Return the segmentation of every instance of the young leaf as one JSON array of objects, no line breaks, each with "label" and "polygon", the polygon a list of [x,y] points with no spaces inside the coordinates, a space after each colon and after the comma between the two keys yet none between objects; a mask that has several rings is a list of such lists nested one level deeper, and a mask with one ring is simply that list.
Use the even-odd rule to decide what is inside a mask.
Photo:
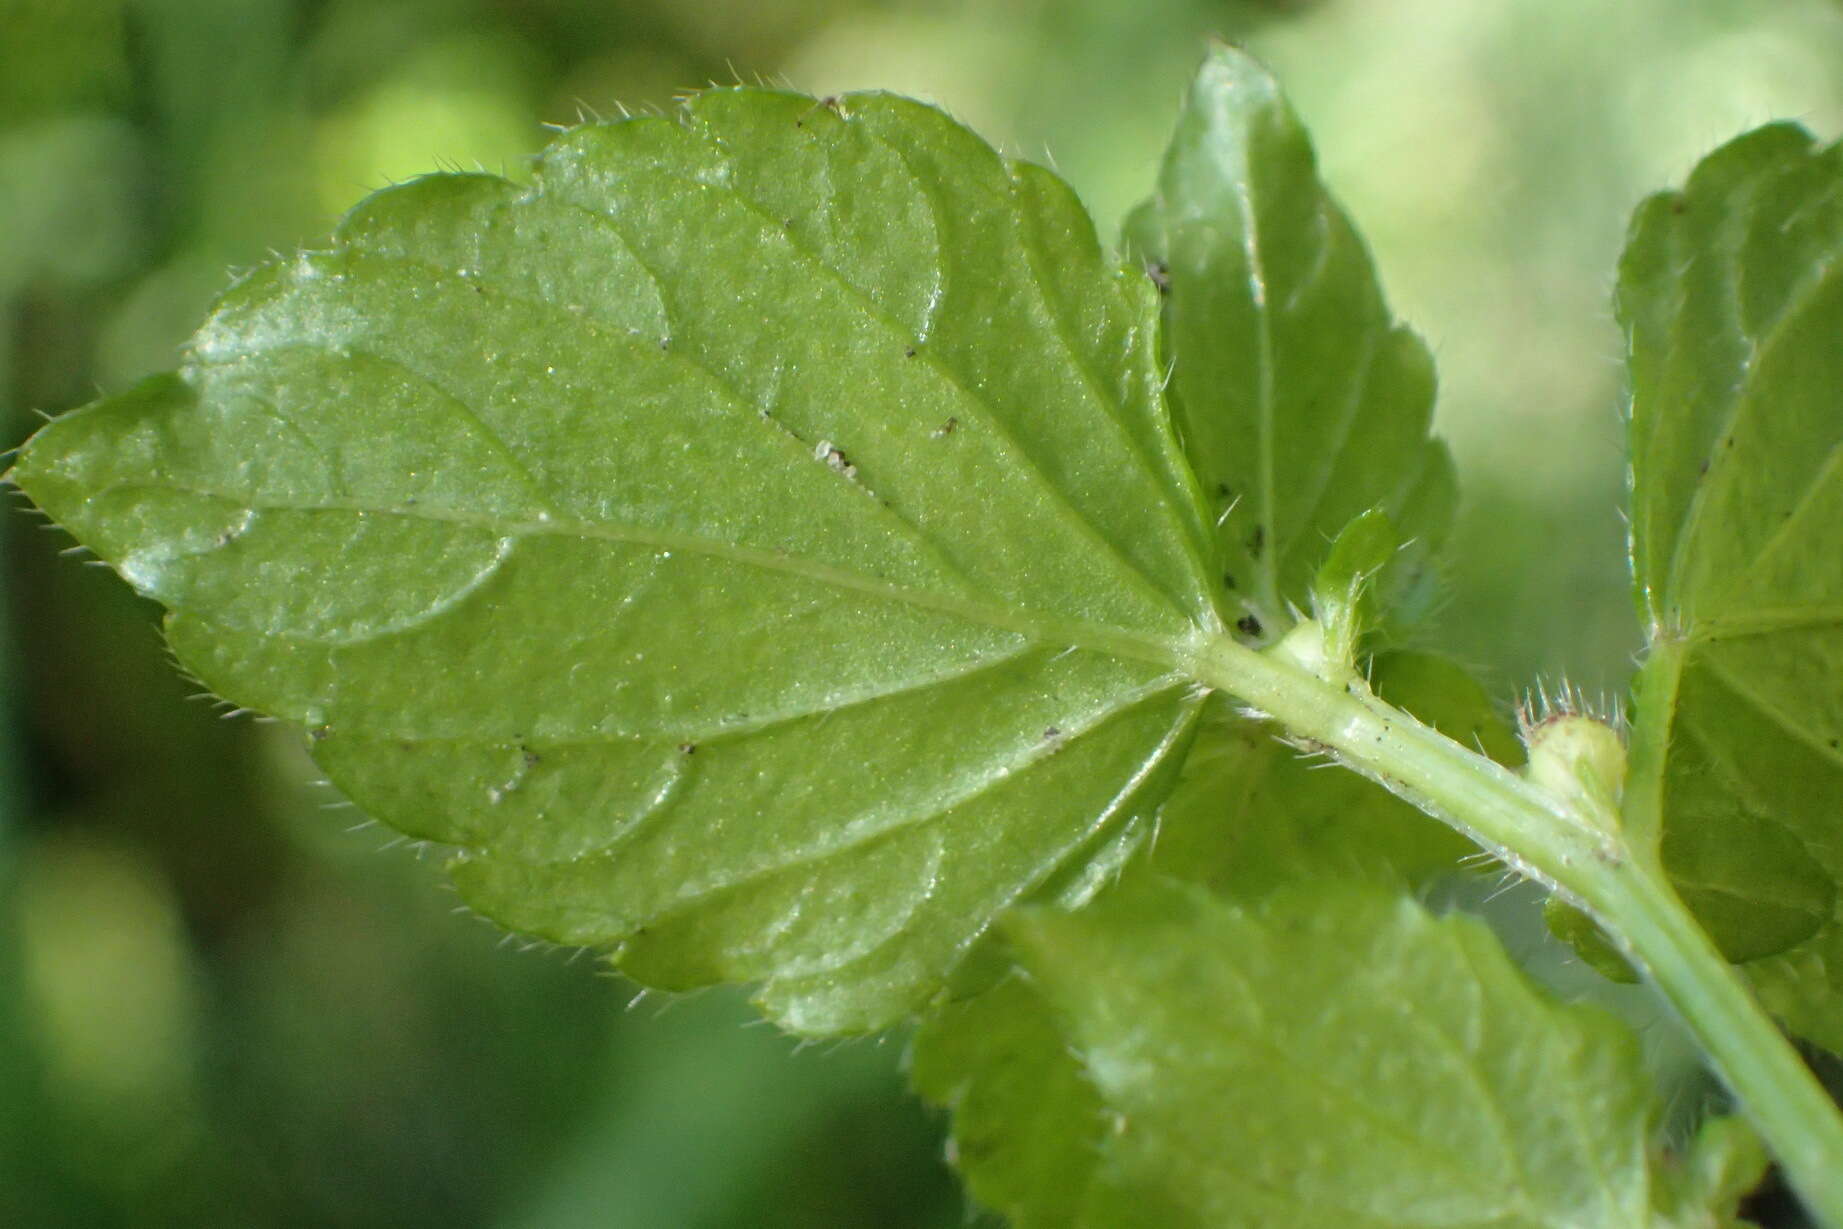
[{"label": "young leaf", "polygon": [[1378,626],[1380,613],[1392,604],[1377,590],[1403,545],[1394,526],[1385,514],[1372,508],[1350,522],[1337,536],[1316,573],[1310,597],[1313,620],[1319,625],[1326,656],[1339,665],[1355,668],[1363,640]]},{"label": "young leaf", "polygon": [[181,660],[220,695],[309,727],[320,763],[361,806],[404,832],[459,847],[453,872],[468,902],[512,926],[569,944],[607,945],[634,976],[667,987],[759,979],[767,1011],[803,1034],[874,1030],[927,1000],[997,911],[1070,873],[1069,858],[1114,848],[1184,746],[1202,699],[1176,662],[1221,633],[1201,502],[1161,406],[1155,287],[1105,257],[1071,191],[1043,169],[1008,162],[934,109],[882,95],[827,101],[739,88],[696,97],[675,117],[576,128],[546,150],[529,191],[484,175],[435,176],[373,196],[344,221],[330,249],[265,267],[229,291],[192,344],[184,370],[62,418],[29,443],[12,476],[33,498],[170,613],[167,632]]},{"label": "young leaf", "polygon": [[[1554,1003],[1524,980],[1486,927],[1463,917],[1436,918],[1389,890],[1327,880],[1292,886],[1252,908],[1234,908],[1189,885],[1144,876],[1077,912],[1023,909],[1003,923],[1029,981],[1004,1001],[932,1021],[917,1040],[917,1071],[951,1060],[970,1065],[958,1081],[956,1136],[971,1189],[1032,1226],[1437,1226],[1652,1226],[1654,1201],[1691,1223],[1707,1223],[1708,1205],[1733,1201],[1732,1182],[1654,1175],[1650,1140],[1657,1107],[1634,1037],[1609,1015]],[[1031,1164],[1079,1146],[1089,1153],[1062,1188],[1032,1178]],[[1036,1048],[1049,1028],[1064,1037],[1075,1058],[1055,1059]],[[1692,1193],[1707,1198],[1701,1220],[1686,1214]]]},{"label": "young leaf", "polygon": [[1730,959],[1746,960],[1767,1001],[1801,1034],[1843,1049],[1843,843],[1837,803],[1843,792],[1843,388],[1843,154],[1792,125],[1774,125],[1740,138],[1703,160],[1683,192],[1655,196],[1639,210],[1622,264],[1618,303],[1629,341],[1631,370],[1632,551],[1637,597],[1652,645],[1641,679],[1626,822],[1660,846],[1664,867]]},{"label": "young leaf", "polygon": [[1425,574],[1428,549],[1445,535],[1455,501],[1451,461],[1444,445],[1427,437],[1435,389],[1431,359],[1415,335],[1392,322],[1367,250],[1317,176],[1314,154],[1303,128],[1270,75],[1242,51],[1218,45],[1206,60],[1185,102],[1153,196],[1127,220],[1126,237],[1164,284],[1165,350],[1173,366],[1170,396],[1181,433],[1217,523],[1212,555],[1219,581],[1265,626],[1282,631],[1290,605],[1304,606],[1327,545],[1359,514],[1380,507],[1417,551],[1402,565]]}]

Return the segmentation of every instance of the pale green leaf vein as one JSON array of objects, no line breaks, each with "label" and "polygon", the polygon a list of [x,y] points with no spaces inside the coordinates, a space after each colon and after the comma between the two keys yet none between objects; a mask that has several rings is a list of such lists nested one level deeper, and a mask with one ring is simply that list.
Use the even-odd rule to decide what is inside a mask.
[{"label": "pale green leaf vein", "polygon": [[[1349,381],[1349,392],[1331,439],[1325,441],[1319,454],[1324,461],[1318,466],[1310,503],[1303,508],[1298,524],[1302,528],[1314,525],[1336,472],[1338,458],[1345,456],[1376,364],[1382,352],[1382,343],[1390,335],[1385,331],[1370,330],[1360,360],[1352,364],[1354,378]],[[1305,540],[1302,534],[1301,539],[1286,543],[1285,550],[1289,554],[1305,548],[1322,555],[1329,544]],[[1270,525],[1269,534],[1280,537]],[[1280,543],[1275,541],[1275,550],[1280,549]]]},{"label": "pale green leaf vein", "polygon": [[[936,347],[917,346],[914,362],[924,362],[969,403],[980,408],[979,419],[1023,473],[1030,474],[1037,489],[1069,518],[1068,523],[1087,539],[1102,549],[1123,571],[1127,580],[1144,596],[1161,605],[1173,606],[1188,618],[1189,612],[1133,561],[1123,548],[1085,513],[1049,477],[1040,460],[1023,443],[993,403],[965,379],[963,373],[940,359]],[[750,200],[730,187],[725,193],[756,217],[766,232],[784,236],[784,247],[858,304],[863,315],[883,328],[893,341],[904,344],[911,340],[906,329],[838,270],[798,242]],[[598,216],[633,246],[614,216],[577,204],[591,216]],[[697,179],[663,170],[664,176],[682,181],[689,187],[709,188]],[[923,194],[939,215],[939,206],[930,191]],[[657,274],[642,259],[641,263],[657,280]],[[944,269],[936,273],[945,281]]]},{"label": "pale green leaf vein", "polygon": [[552,535],[635,544],[663,550],[681,550],[952,616],[1061,647],[1078,647],[1181,671],[1193,678],[1201,676],[1202,667],[1195,659],[1204,639],[1182,644],[1137,631],[1076,620],[1041,617],[1041,613],[990,606],[957,595],[916,589],[800,556],[747,547],[691,533],[609,523],[564,520],[520,521],[426,507],[393,507],[334,500],[298,504],[266,499],[253,493],[225,491],[150,479],[121,480],[86,494],[86,504],[118,490],[151,489],[211,499],[259,511],[332,511],[372,515],[391,515],[476,529],[508,537]]},{"label": "pale green leaf vein", "polygon": [[1257,1027],[1239,1035],[1237,1040],[1276,1059],[1276,1065],[1292,1073],[1302,1084],[1319,1089],[1329,1103],[1338,1106],[1349,1117],[1360,1118],[1413,1151],[1422,1153],[1453,1175],[1457,1185],[1480,1191],[1496,1191],[1497,1187],[1482,1185],[1476,1166],[1433,1146],[1428,1140],[1394,1116],[1385,1113],[1342,1082],[1323,1075],[1321,1062],[1295,1056],[1270,1034],[1274,1031],[1261,1019],[1259,989],[1243,971],[1224,962],[1220,970],[1243,990],[1243,1003],[1256,1012]]},{"label": "pale green leaf vein", "polygon": [[[710,884],[688,881],[654,916],[664,921],[689,910],[711,898],[792,869],[811,866],[846,855],[861,853],[879,843],[907,834],[916,827],[931,824],[1017,778],[1050,757],[1070,753],[1075,744],[1152,699],[1189,686],[1189,679],[1168,674],[1122,694],[1055,740],[1035,737],[1020,740],[1021,752],[941,791],[922,805],[885,808],[891,814],[865,816],[827,831],[825,840],[778,852],[784,855],[738,873],[730,872]],[[603,849],[589,851],[568,860],[571,864],[612,862],[633,833],[626,833]],[[1188,709],[1177,714],[1165,739],[1144,759],[1135,782],[1168,750],[1173,735],[1191,718]],[[515,856],[511,859],[530,866],[545,864]],[[1117,792],[1111,807],[1116,810],[1122,794]],[[1045,859],[1047,875],[1055,859]]]},{"label": "pale green leaf vein", "polygon": [[1744,613],[1715,616],[1699,623],[1690,631],[1687,639],[1693,642],[1710,642],[1843,626],[1843,606],[1814,605],[1809,607],[1768,608],[1749,610]]},{"label": "pale green leaf vein", "polygon": [[[1793,738],[1839,769],[1843,771],[1843,751],[1829,745],[1806,725],[1781,709],[1752,687],[1736,678],[1718,658],[1705,655],[1700,664],[1733,695],[1742,700]],[[1771,813],[1772,808],[1765,808],[1762,813]]]},{"label": "pale green leaf vein", "polygon": [[[1743,601],[1749,585],[1789,542],[1808,547],[1815,534],[1799,538],[1793,531],[1803,528],[1801,522],[1828,485],[1838,478],[1843,478],[1843,438],[1830,449],[1825,459],[1802,490],[1793,506],[1786,514],[1744,572],[1735,578],[1724,596],[1732,600],[1738,593]],[[1715,607],[1722,608],[1727,602],[1717,602]]]},{"label": "pale green leaf vein", "polygon": [[[325,354],[332,358],[359,357],[396,369],[460,408],[469,420],[478,424],[488,441],[526,478],[531,492],[553,517],[561,516],[552,492],[542,484],[497,431],[467,407],[464,399],[441,384],[438,378],[405,361],[350,345],[337,351],[308,336],[288,341],[271,341],[258,348],[234,350],[204,361],[216,365],[235,357],[301,351]],[[890,504],[876,497],[869,487],[828,470],[825,476],[837,481],[852,483],[873,516],[893,523],[895,534],[916,547],[972,593],[978,588],[933,537]],[[726,379],[706,365],[678,352],[654,354],[654,347],[624,335],[599,340],[630,348],[643,358],[685,366],[704,375],[727,400],[727,409],[763,421],[770,428],[782,425],[757,407],[751,406]],[[775,438],[793,462],[805,462],[811,459],[798,437],[783,427]]]}]

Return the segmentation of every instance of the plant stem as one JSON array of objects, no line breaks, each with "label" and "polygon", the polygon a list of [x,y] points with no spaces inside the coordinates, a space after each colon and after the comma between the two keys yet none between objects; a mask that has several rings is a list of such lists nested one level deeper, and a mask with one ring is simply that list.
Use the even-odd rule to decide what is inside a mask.
[{"label": "plant stem", "polygon": [[1843,1117],[1813,1074],[1758,1003],[1737,971],[1723,958],[1660,873],[1635,859],[1594,870],[1592,911],[1688,1026],[1818,1223],[1831,1229],[1843,1228]]},{"label": "plant stem", "polygon": [[1376,698],[1360,680],[1335,683],[1285,657],[1255,651],[1223,638],[1207,647],[1194,662],[1195,677],[1258,708],[1295,735],[1330,747],[1341,761],[1463,832],[1524,874],[1540,880],[1587,908],[1680,1015],[1817,1220],[1828,1229],[1843,1229],[1843,1117],[1796,1052],[1672,891],[1652,857],[1633,857],[1615,818],[1584,811]]}]

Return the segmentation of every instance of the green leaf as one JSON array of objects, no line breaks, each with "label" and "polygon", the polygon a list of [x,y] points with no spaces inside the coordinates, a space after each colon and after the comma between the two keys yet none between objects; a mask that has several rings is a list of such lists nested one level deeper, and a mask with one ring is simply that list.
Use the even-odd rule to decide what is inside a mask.
[{"label": "green leaf", "polygon": [[1160,399],[1156,288],[1104,255],[1069,188],[1040,168],[1008,162],[934,109],[882,95],[829,101],[743,88],[698,96],[676,116],[573,129],[545,151],[530,190],[484,175],[435,176],[376,195],[344,221],[330,248],[263,268],[229,291],[193,342],[183,370],[57,420],[28,445],[13,479],[169,614],[168,635],[182,662],[222,696],[309,727],[319,762],[361,806],[402,831],[459,848],[452,872],[468,902],[511,926],[565,943],[607,946],[634,977],[669,988],[750,979],[782,1025],[810,1035],[878,1029],[928,1000],[1000,910],[1043,889],[1068,900],[1086,856],[1117,865],[1186,744],[1203,699],[1177,663],[1220,634],[1205,515]]},{"label": "green leaf", "polygon": [[[1653,1177],[1654,1093],[1632,1034],[1607,1014],[1551,1001],[1522,977],[1487,928],[1465,917],[1437,918],[1390,890],[1328,880],[1291,887],[1250,908],[1235,908],[1192,886],[1152,877],[1131,880],[1078,912],[1024,909],[1003,923],[1028,980],[1023,991],[930,1026],[917,1040],[917,1066],[973,1064],[959,1079],[955,1133],[970,1186],[1027,1226],[1332,1226],[1651,1226],[1653,1199],[1729,1198],[1732,1182]],[[1086,1148],[1088,1158],[1057,1188],[1031,1167]],[[1048,1028],[1068,1046],[1043,1049]]]},{"label": "green leaf", "polygon": [[[1038,993],[1023,978],[1015,976],[972,998],[939,1006],[925,1018],[910,1044],[910,1080],[917,1093],[953,1111],[949,1157],[977,1201],[1006,1215],[1013,1229],[1047,1229],[1082,1224],[1084,1208],[1094,1199],[1107,1135],[1104,1104]],[[1116,1223],[1122,1229],[1153,1222],[1130,1220]]]},{"label": "green leaf", "polygon": [[[1249,899],[1301,878],[1336,876],[1398,884],[1418,884],[1455,868],[1477,848],[1467,839],[1361,775],[1328,766],[1276,738],[1272,727],[1240,717],[1228,699],[1213,695],[1177,785],[1158,812],[1159,834],[1150,857],[1164,872],[1207,885],[1234,899]],[[1483,690],[1459,666],[1434,655],[1401,651],[1377,655],[1370,666],[1370,683],[1385,700],[1411,712],[1467,747],[1477,746],[1501,762],[1514,763],[1521,756],[1517,741]]]},{"label": "green leaf", "polygon": [[1402,544],[1393,525],[1382,511],[1371,509],[1350,522],[1338,535],[1316,573],[1311,594],[1312,618],[1321,626],[1327,654],[1335,663],[1355,665],[1362,640],[1375,629],[1379,619],[1378,579],[1388,570]]},{"label": "green leaf", "polygon": [[1435,387],[1431,360],[1417,337],[1391,320],[1368,253],[1345,215],[1320,182],[1308,137],[1270,75],[1248,55],[1218,45],[1203,66],[1184,104],[1154,197],[1131,215],[1125,234],[1164,287],[1165,348],[1172,365],[1171,401],[1184,441],[1216,521],[1211,558],[1215,579],[1265,628],[1283,631],[1291,606],[1304,606],[1327,544],[1361,513],[1381,508],[1415,549],[1402,562],[1405,592],[1425,601],[1431,578],[1428,553],[1445,535],[1456,498],[1451,463],[1444,445],[1427,438]]},{"label": "green leaf", "polygon": [[1843,401],[1843,155],[1792,125],[1773,125],[1738,139],[1705,159],[1682,192],[1654,197],[1639,209],[1622,264],[1618,302],[1631,347],[1632,567],[1652,650],[1641,681],[1626,822],[1659,846],[1678,889],[1732,960],[1746,960],[1766,999],[1798,1032],[1843,1049],[1843,812]]}]

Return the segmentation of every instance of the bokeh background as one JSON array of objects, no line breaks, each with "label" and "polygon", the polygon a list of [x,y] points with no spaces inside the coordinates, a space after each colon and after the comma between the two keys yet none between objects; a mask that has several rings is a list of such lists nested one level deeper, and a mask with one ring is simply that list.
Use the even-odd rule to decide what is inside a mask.
[{"label": "bokeh background", "polygon": [[[431,169],[483,167],[521,177],[548,124],[669,104],[686,87],[762,78],[821,94],[881,86],[937,100],[1014,155],[1050,162],[1076,185],[1109,235],[1148,182],[1179,95],[1210,33],[1241,40],[1276,67],[1317,136],[1326,173],[1372,242],[1395,307],[1430,339],[1444,373],[1439,422],[1459,457],[1466,501],[1435,641],[1457,650],[1508,704],[1538,678],[1618,692],[1638,641],[1622,576],[1619,338],[1608,307],[1613,264],[1630,207],[1723,139],[1768,118],[1798,117],[1826,137],[1843,131],[1843,8],[1824,0],[370,0],[0,0],[0,448],[22,440],[34,421],[166,366],[229,273],[315,241],[364,192]],[[970,1218],[941,1160],[942,1121],[901,1094],[900,1038],[796,1051],[729,993],[633,1004],[634,988],[568,952],[523,951],[455,907],[438,874],[320,789],[288,730],[220,717],[167,664],[152,610],[106,572],[57,555],[69,542],[8,510],[0,532],[0,1225],[641,1227],[961,1226]]]}]

